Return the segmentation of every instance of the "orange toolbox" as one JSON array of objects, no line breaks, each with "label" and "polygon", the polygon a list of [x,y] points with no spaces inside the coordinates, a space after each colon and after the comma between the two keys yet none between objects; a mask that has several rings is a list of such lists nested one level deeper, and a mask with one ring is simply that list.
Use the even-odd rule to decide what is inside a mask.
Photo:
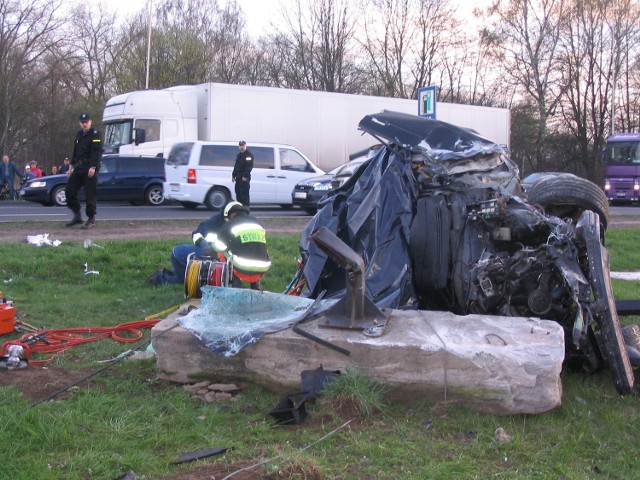
[{"label": "orange toolbox", "polygon": [[0,301],[0,335],[14,332],[15,322],[15,307],[11,304],[2,302]]}]

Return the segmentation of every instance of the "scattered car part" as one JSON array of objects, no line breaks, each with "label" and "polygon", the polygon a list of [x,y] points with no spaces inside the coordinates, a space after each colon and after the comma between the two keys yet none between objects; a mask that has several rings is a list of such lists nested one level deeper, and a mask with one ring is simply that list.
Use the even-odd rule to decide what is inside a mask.
[{"label": "scattered car part", "polygon": [[382,311],[366,296],[363,259],[358,255],[345,243],[325,227],[321,227],[309,238],[336,263],[346,271],[346,295],[324,313],[324,321],[319,326],[363,330],[377,328],[385,325],[390,313]]},{"label": "scattered car part", "polygon": [[209,457],[214,455],[218,455],[226,452],[230,449],[226,447],[214,447],[181,454],[178,460],[169,464],[175,465],[190,462],[200,459]]},{"label": "scattered car part", "polygon": [[277,424],[300,424],[308,415],[305,404],[307,397],[305,393],[294,393],[282,396],[278,403],[268,412],[268,415],[275,419]]}]

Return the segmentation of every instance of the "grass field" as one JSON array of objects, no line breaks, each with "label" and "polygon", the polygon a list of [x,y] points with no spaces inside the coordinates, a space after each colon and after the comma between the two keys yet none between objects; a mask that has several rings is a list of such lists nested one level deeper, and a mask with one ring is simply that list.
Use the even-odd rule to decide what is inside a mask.
[{"label": "grass field", "polygon": [[[481,414],[457,405],[416,401],[401,404],[384,402],[382,388],[353,372],[318,403],[307,406],[311,416],[298,426],[275,426],[266,412],[278,402],[278,396],[252,386],[242,391],[238,401],[209,404],[191,398],[180,386],[156,380],[154,361],[123,361],[59,398],[35,405],[14,386],[0,387],[0,438],[4,439],[0,461],[0,479],[115,479],[129,470],[146,479],[224,478],[228,473],[273,458],[263,466],[235,475],[231,478],[312,479],[638,479],[638,433],[640,429],[640,402],[637,396],[618,397],[607,371],[593,375],[563,374],[563,406],[547,414],[503,416]],[[101,248],[84,249],[81,241],[64,243],[56,248],[38,248],[22,243],[0,244],[0,289],[17,307],[18,319],[51,329],[87,326],[113,326],[147,317],[183,302],[183,286],[173,285],[153,288],[144,279],[160,265],[168,265],[168,252],[175,241],[100,241]],[[105,364],[97,362],[114,357],[133,346],[108,339],[70,349],[45,367],[65,371],[94,372]],[[274,265],[263,281],[263,289],[282,293],[296,267],[297,237],[271,236],[270,251]],[[606,243],[611,255],[612,270],[640,271],[640,229],[608,231]],[[229,447],[228,453],[184,465],[171,465],[181,453],[212,447]],[[640,299],[640,282],[613,281],[617,299]],[[499,426],[513,438],[501,443],[494,434]],[[84,275],[84,264],[100,274]],[[0,375],[20,375],[20,371],[0,371]],[[638,318],[623,318],[623,322],[637,322]],[[5,342],[17,335],[4,335]]]}]

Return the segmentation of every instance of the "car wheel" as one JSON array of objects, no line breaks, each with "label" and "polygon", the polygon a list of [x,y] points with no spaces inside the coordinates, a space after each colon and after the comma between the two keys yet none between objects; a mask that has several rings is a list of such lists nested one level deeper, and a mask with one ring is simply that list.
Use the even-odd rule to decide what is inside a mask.
[{"label": "car wheel", "polygon": [[215,187],[208,192],[204,202],[206,207],[210,210],[221,210],[229,201],[230,197],[227,191],[223,188]]},{"label": "car wheel", "polygon": [[608,252],[600,242],[599,224],[593,213],[585,212],[580,222],[583,226],[580,232],[586,246],[588,261],[588,276],[593,295],[594,314],[597,324],[595,334],[602,354],[612,374],[616,390],[620,395],[633,393],[635,380],[633,371],[619,321],[609,271],[609,261]]},{"label": "car wheel", "polygon": [[289,210],[293,209],[294,205],[292,204],[280,204],[280,207],[285,210]]},{"label": "car wheel", "polygon": [[180,203],[185,209],[192,210],[197,208],[199,204],[194,202],[180,202]]},{"label": "car wheel", "polygon": [[594,183],[582,178],[567,173],[567,175],[551,176],[543,178],[534,183],[528,193],[529,202],[542,206],[547,214],[563,218],[572,218],[577,221],[584,210],[594,211],[599,217],[604,230],[606,230],[609,219],[609,204],[604,192]]},{"label": "car wheel", "polygon": [[53,203],[58,206],[67,206],[66,193],[66,185],[57,185],[53,190],[51,196]]},{"label": "car wheel", "polygon": [[418,200],[416,212],[411,228],[410,254],[413,261],[413,271],[415,286],[418,292],[424,294],[432,293],[446,288],[449,276],[450,242],[449,234],[451,227],[451,218],[446,199],[441,194],[430,197],[424,197]]},{"label": "car wheel", "polygon": [[164,201],[163,187],[160,185],[153,185],[148,187],[145,193],[145,200],[148,205],[156,206],[161,205]]},{"label": "car wheel", "polygon": [[307,207],[303,209],[307,214],[311,215],[315,215],[317,212],[317,208]]}]

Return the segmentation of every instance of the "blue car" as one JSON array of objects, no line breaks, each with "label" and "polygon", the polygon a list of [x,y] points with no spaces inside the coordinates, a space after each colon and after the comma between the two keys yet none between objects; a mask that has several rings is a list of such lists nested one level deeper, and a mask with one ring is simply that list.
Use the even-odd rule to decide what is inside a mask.
[{"label": "blue car", "polygon": [[[165,178],[164,171],[164,158],[158,157],[124,156],[109,155],[102,158],[97,181],[97,195],[98,201],[128,201],[133,204],[145,204],[156,206],[164,203],[163,184]],[[30,180],[21,188],[19,195],[21,199],[38,203],[48,206],[66,206],[66,194],[67,174],[42,177]],[[79,195],[84,196],[83,188]]]}]

